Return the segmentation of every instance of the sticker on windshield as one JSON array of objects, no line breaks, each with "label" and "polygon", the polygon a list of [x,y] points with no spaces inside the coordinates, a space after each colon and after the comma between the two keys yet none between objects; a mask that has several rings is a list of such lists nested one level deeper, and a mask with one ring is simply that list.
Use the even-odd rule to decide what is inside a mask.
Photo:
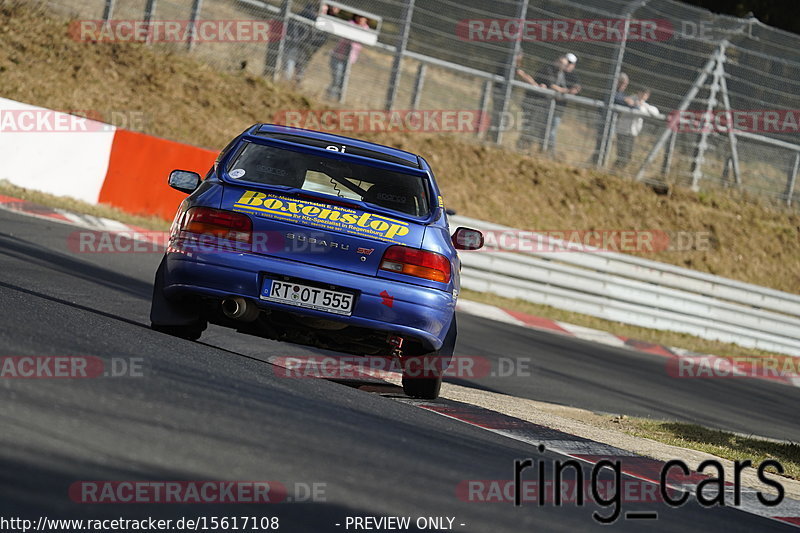
[{"label": "sticker on windshield", "polygon": [[236,168],[238,169],[234,169],[229,172],[229,176],[236,179],[243,177],[245,174],[245,170],[240,168]]},{"label": "sticker on windshield", "polygon": [[406,240],[412,238],[411,231],[415,226],[403,221],[342,206],[334,206],[322,203],[297,199],[248,190],[234,203],[234,210],[250,212],[254,214],[326,229],[345,232],[350,234],[373,238],[400,244],[406,244]]}]

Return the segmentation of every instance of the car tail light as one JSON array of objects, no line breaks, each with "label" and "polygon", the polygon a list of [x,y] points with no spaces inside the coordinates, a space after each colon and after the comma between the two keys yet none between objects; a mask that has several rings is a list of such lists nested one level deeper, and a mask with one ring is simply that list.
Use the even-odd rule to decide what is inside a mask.
[{"label": "car tail light", "polygon": [[444,255],[428,251],[416,249],[398,245],[388,247],[383,256],[380,265],[381,270],[405,274],[444,283],[449,283],[451,276],[451,269],[450,262]]},{"label": "car tail light", "polygon": [[252,221],[247,215],[235,212],[205,207],[193,207],[186,212],[181,225],[181,231],[196,234],[211,235],[216,238],[248,243],[252,243]]}]

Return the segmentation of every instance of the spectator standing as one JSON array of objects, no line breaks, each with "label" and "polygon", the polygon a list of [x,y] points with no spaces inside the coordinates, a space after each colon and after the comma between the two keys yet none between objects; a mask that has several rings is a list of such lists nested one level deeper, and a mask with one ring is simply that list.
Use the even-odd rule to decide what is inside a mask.
[{"label": "spectator standing", "polygon": [[[503,100],[505,96],[506,85],[504,81],[495,81],[492,87],[492,111],[490,131],[496,131],[503,127],[502,113],[503,109]],[[522,68],[523,60],[523,53],[520,52],[515,55],[513,62],[514,69],[512,79],[517,78],[531,85],[539,87],[539,84]],[[505,78],[506,74],[506,66],[503,64],[496,68],[495,75]]]},{"label": "spectator standing", "polygon": [[[634,101],[632,96],[628,96],[625,92],[629,84],[629,76],[622,71],[619,76],[616,89],[613,100],[614,104],[631,108],[635,107]],[[594,152],[587,163],[592,164],[597,162],[599,154],[602,148],[603,135],[605,127],[605,112],[601,110],[598,117],[596,144]],[[611,116],[612,128],[617,114],[615,111]],[[609,139],[614,135],[613,130],[609,134]]]},{"label": "spectator standing", "polygon": [[629,76],[625,73],[621,71],[617,84],[617,88],[614,97],[614,103],[618,105],[623,105],[629,107],[635,107],[633,97],[627,96],[625,92],[629,84]]},{"label": "spectator standing", "polygon": [[[640,133],[643,127],[643,118],[632,113],[621,113],[617,121],[616,131],[617,153],[617,158],[614,164],[614,168],[620,170],[626,167],[630,161],[634,147],[636,138]],[[654,106],[650,105],[647,101],[651,92],[649,89],[641,89],[631,97],[631,107],[651,116],[658,116],[660,111]]]},{"label": "spectator standing", "polygon": [[[313,23],[316,19],[317,9],[315,3],[307,3],[298,15],[311,21],[310,24],[291,19],[287,25],[284,76],[288,80],[298,84],[302,81],[307,66],[313,56],[327,41],[328,37],[326,33],[315,28]],[[327,14],[329,7],[323,4],[322,10],[323,14]],[[330,8],[337,11],[339,8]]]},{"label": "spectator standing", "polygon": [[[539,81],[541,87],[550,89],[556,92],[556,102],[547,142],[547,149],[551,154],[555,154],[556,134],[559,126],[567,103],[563,96],[569,94],[574,95],[580,93],[581,87],[575,69],[577,61],[576,54],[568,53],[559,57],[554,63],[546,65],[535,74],[535,79]],[[538,94],[528,94],[523,102],[523,109],[530,108],[532,120],[527,124],[523,124],[523,129],[517,144],[518,149],[527,151],[534,140],[538,142],[543,152],[545,147],[545,137],[549,113],[550,100]]]},{"label": "spectator standing", "polygon": [[[332,100],[338,101],[342,95],[344,81],[348,66],[355,64],[358,59],[362,45],[347,39],[341,39],[333,49],[330,56],[331,82],[327,90],[327,97]],[[367,17],[355,14],[350,22],[363,28],[369,28]]]}]

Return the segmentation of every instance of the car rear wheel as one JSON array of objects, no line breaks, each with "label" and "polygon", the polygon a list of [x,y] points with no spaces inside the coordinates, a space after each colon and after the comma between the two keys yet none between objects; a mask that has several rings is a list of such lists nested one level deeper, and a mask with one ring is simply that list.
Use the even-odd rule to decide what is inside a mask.
[{"label": "car rear wheel", "polygon": [[197,314],[190,306],[169,300],[163,292],[166,256],[164,257],[156,272],[154,282],[150,316],[151,324],[151,329],[174,336],[190,340],[198,340],[207,326],[207,321]]},{"label": "car rear wheel", "polygon": [[422,378],[412,377],[404,375],[402,379],[402,385],[404,393],[411,398],[428,399],[434,399],[438,398],[440,392],[442,381],[442,377],[434,378]]},{"label": "car rear wheel", "polygon": [[439,397],[442,381],[442,377],[453,355],[457,334],[456,316],[454,315],[449,329],[442,346],[438,351],[423,355],[406,358],[403,370],[402,385],[404,393],[409,397],[423,399],[435,399]]}]

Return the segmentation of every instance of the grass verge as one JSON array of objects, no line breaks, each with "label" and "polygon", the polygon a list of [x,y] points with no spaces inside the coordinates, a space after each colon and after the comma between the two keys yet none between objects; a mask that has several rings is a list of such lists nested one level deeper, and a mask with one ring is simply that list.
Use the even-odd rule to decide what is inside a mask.
[{"label": "grass verge", "polygon": [[787,443],[745,436],[687,423],[630,418],[620,420],[621,428],[628,434],[653,440],[678,447],[691,449],[707,453],[733,461],[750,459],[755,466],[768,459],[777,460],[784,468],[783,476],[800,481],[800,443]]}]

